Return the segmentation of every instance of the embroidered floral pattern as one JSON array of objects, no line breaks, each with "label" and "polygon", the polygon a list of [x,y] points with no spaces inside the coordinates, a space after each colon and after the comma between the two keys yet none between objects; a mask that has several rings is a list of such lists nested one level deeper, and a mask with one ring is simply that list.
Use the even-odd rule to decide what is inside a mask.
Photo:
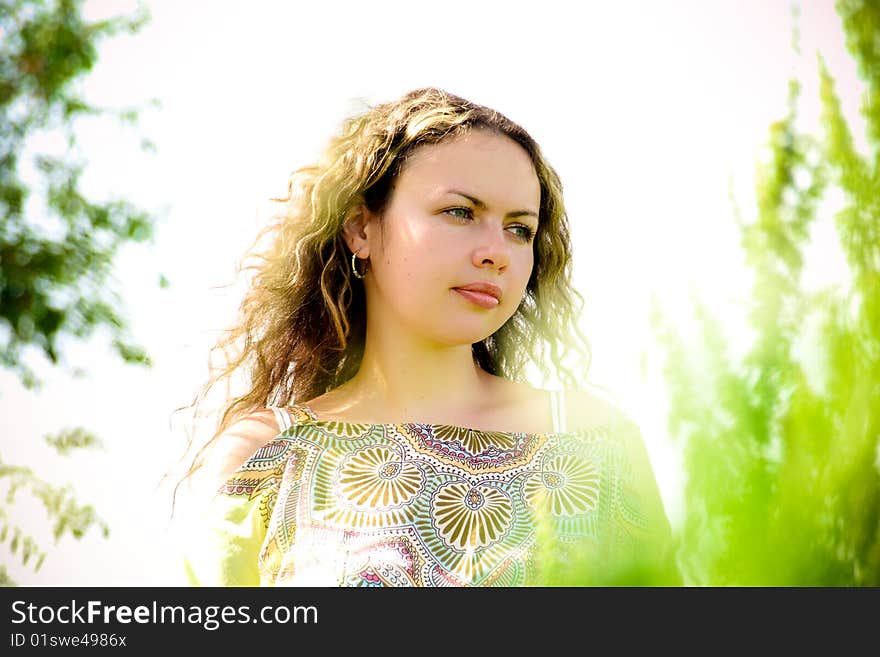
[{"label": "embroidered floral pattern", "polygon": [[509,448],[514,442],[513,435],[500,432],[480,431],[463,427],[448,425],[435,425],[433,433],[438,440],[450,443],[457,442],[471,454],[480,454],[488,450]]},{"label": "embroidered floral pattern", "polygon": [[544,535],[536,515],[546,514],[553,520],[546,526],[560,545],[578,546],[586,540],[599,555],[617,551],[645,522],[637,490],[630,485],[626,453],[614,431],[608,428],[552,434],[494,433],[443,425],[416,424],[378,425],[318,421],[311,412],[293,408],[293,425],[248,460],[220,491],[224,532],[243,518],[247,524],[233,526],[243,536],[256,532],[246,545],[261,544],[257,567],[247,549],[234,554],[243,569],[258,567],[261,583],[274,585],[459,586],[487,585],[520,586],[534,583],[539,574],[534,561]]},{"label": "embroidered floral pattern", "polygon": [[531,474],[526,481],[523,488],[523,494],[529,505],[536,511],[547,512],[555,516],[573,516],[593,511],[598,505],[600,489],[599,473],[592,460],[581,454],[562,453],[551,456],[544,463],[542,469]]},{"label": "embroidered floral pattern", "polygon": [[483,485],[474,486],[462,482],[447,484],[439,488],[432,499],[431,512],[432,521],[441,539],[452,549],[458,551],[470,551],[494,544],[501,540],[511,525],[513,518],[513,506],[509,497],[503,492],[495,488]]},{"label": "embroidered floral pattern", "polygon": [[420,494],[424,487],[425,477],[419,466],[414,463],[401,460],[399,455],[395,450],[379,445],[374,445],[356,451],[343,464],[338,475],[338,488],[340,495],[355,508],[360,510],[383,511],[400,507],[409,503]]}]

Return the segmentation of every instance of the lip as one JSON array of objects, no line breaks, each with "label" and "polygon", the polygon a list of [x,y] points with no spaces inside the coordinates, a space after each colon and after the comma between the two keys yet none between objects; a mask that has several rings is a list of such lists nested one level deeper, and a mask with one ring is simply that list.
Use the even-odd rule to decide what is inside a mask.
[{"label": "lip", "polygon": [[493,308],[500,304],[502,294],[501,289],[498,285],[487,282],[476,282],[469,284],[452,288],[457,292],[477,305],[486,308]]}]

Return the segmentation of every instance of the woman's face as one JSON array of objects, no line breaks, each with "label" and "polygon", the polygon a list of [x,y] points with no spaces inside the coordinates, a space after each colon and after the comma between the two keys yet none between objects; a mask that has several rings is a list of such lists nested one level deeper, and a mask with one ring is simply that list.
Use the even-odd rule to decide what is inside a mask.
[{"label": "woman's face", "polygon": [[[483,129],[441,143],[418,147],[410,155],[394,185],[380,228],[375,216],[366,223],[363,233],[367,241],[354,247],[363,249],[360,256],[369,254],[370,268],[366,278],[368,325],[389,320],[437,345],[473,344],[493,334],[515,313],[524,295],[534,262],[532,238],[537,230],[541,187],[528,153],[512,139]],[[480,292],[461,291],[461,287],[482,285],[494,286],[499,300]]]}]

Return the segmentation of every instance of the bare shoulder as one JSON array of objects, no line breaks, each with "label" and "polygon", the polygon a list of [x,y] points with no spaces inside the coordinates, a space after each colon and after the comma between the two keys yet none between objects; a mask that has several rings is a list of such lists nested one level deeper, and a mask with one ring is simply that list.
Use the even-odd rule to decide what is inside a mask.
[{"label": "bare shoulder", "polygon": [[649,453],[644,440],[642,431],[638,423],[616,404],[612,401],[596,393],[583,390],[567,391],[569,419],[573,428],[580,428],[596,426],[605,426],[609,428],[611,437],[623,448],[628,464],[628,480],[640,499],[650,530],[663,540],[667,540],[670,535],[670,525],[665,511]]},{"label": "bare shoulder", "polygon": [[567,421],[570,428],[576,430],[598,428],[607,428],[625,449],[632,463],[639,469],[643,471],[650,468],[649,458],[640,427],[623,409],[613,401],[599,393],[582,389],[566,390]]},{"label": "bare shoulder", "polygon": [[246,462],[255,452],[278,436],[280,429],[274,413],[270,408],[258,409],[239,419],[232,424],[212,442],[206,451],[204,464],[199,473],[200,485],[212,490],[219,486]]},{"label": "bare shoulder", "polygon": [[565,393],[566,417],[568,427],[573,430],[589,429],[599,427],[615,427],[627,419],[625,415],[616,404],[598,393],[584,389],[567,389]]}]

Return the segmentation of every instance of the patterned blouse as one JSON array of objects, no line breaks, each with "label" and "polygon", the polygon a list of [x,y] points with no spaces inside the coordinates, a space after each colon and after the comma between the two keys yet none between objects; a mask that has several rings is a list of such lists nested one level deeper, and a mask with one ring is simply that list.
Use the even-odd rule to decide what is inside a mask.
[{"label": "patterned blouse", "polygon": [[184,565],[191,585],[413,586],[519,586],[549,584],[554,574],[567,583],[560,566],[582,563],[598,573],[645,548],[644,539],[648,526],[623,436],[639,429],[621,414],[621,420],[586,430],[565,431],[562,396],[554,393],[554,433],[536,434],[485,431],[455,426],[414,423],[380,425],[321,420],[305,405],[274,409],[281,433],[249,457],[211,499],[201,524],[187,541]]}]

